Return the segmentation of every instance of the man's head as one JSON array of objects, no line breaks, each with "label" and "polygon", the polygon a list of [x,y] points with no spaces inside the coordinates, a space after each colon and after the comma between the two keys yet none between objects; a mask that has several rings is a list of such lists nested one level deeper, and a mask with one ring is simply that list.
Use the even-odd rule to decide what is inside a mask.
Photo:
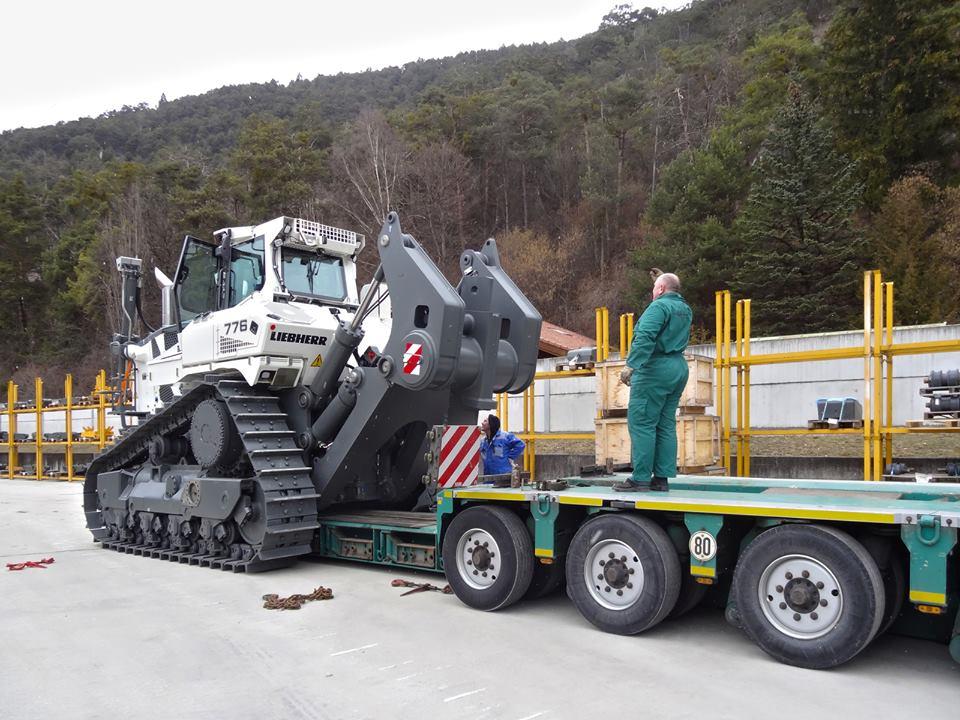
[{"label": "man's head", "polygon": [[489,414],[481,423],[481,428],[483,432],[488,438],[492,438],[499,430],[501,426],[499,418],[493,414]]},{"label": "man's head", "polygon": [[666,293],[671,292],[680,292],[680,281],[676,274],[670,273],[663,273],[656,278],[651,296],[654,300]]}]

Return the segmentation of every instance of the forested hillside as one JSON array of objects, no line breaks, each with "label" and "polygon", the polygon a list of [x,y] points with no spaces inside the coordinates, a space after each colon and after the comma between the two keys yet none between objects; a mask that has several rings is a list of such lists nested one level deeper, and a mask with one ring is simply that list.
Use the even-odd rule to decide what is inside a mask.
[{"label": "forested hillside", "polygon": [[[679,273],[695,312],[699,338],[709,337],[713,323],[713,292],[726,287],[754,300],[755,334],[841,329],[857,324],[859,270],[879,266],[897,285],[899,322],[960,320],[960,5],[935,0],[700,0],[675,13],[615,6],[595,32],[571,41],[469,53],[370,72],[221,88],[202,95],[113,111],[96,118],[0,133],[0,377],[90,372],[103,364],[117,312],[114,256],[133,253],[171,274],[183,236],[290,214],[374,233],[388,209],[398,209],[405,229],[415,235],[453,280],[460,250],[497,236],[508,269],[549,320],[592,334],[593,306],[607,304],[613,313],[643,309],[652,266]],[[148,277],[145,310],[156,317],[156,291]],[[368,248],[367,272],[376,259]]]}]

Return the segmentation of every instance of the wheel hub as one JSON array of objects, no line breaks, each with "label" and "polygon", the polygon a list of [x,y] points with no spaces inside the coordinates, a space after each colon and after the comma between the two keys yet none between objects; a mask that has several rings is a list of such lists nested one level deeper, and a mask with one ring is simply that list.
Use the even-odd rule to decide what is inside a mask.
[{"label": "wheel hub", "polygon": [[801,555],[787,555],[776,559],[768,565],[761,575],[758,585],[758,593],[762,611],[772,626],[784,635],[799,639],[815,639],[828,633],[839,621],[842,614],[844,601],[842,589],[837,578],[827,565],[812,557]]},{"label": "wheel hub", "polygon": [[809,613],[814,611],[819,607],[820,595],[818,590],[815,584],[806,578],[795,578],[787,582],[783,594],[788,607],[799,613]]},{"label": "wheel hub", "polygon": [[596,602],[607,609],[622,610],[631,607],[639,598],[643,592],[644,578],[643,567],[634,549],[622,541],[609,539],[599,541],[587,552],[584,567],[584,582]]},{"label": "wheel hub", "polygon": [[458,542],[457,553],[457,569],[461,578],[472,588],[482,590],[490,587],[495,583],[499,573],[501,564],[501,556],[499,546],[491,534],[477,527],[462,534]]},{"label": "wheel hub", "polygon": [[472,560],[474,568],[480,571],[490,570],[491,566],[491,554],[487,546],[474,546],[471,550]]},{"label": "wheel hub", "polygon": [[620,589],[625,587],[629,581],[630,573],[627,563],[617,558],[608,561],[605,565],[603,573],[606,584],[615,589]]}]

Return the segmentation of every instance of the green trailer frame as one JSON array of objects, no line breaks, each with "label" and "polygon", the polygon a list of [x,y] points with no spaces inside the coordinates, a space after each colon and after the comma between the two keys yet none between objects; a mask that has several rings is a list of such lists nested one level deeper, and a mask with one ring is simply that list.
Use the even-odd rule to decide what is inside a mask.
[{"label": "green trailer frame", "polygon": [[[669,492],[617,492],[611,486],[627,475],[616,475],[565,478],[565,490],[541,490],[534,487],[501,488],[485,485],[443,490],[438,493],[436,513],[362,512],[321,516],[319,555],[385,565],[443,572],[442,550],[445,531],[458,513],[469,507],[494,505],[510,509],[526,523],[537,563],[544,565],[562,562],[575,530],[585,521],[601,513],[635,513],[650,518],[666,529],[689,575],[702,585],[715,586],[715,593],[725,593],[742,550],[764,531],[784,524],[811,523],[839,528],[862,538],[880,538],[906,556],[906,601],[897,623],[898,631],[949,643],[954,660],[960,660],[960,553],[955,552],[960,516],[960,483],[875,483],[816,480],[753,479],[728,477],[680,476],[670,481]],[[717,545],[709,558],[699,561],[686,546],[690,535],[706,531]]]}]

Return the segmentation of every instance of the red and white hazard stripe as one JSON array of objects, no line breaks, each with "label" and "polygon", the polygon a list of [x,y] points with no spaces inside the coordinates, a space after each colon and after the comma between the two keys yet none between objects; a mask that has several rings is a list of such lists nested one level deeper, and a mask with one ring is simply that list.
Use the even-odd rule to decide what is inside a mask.
[{"label": "red and white hazard stripe", "polygon": [[481,439],[481,429],[472,425],[445,425],[441,441],[438,486],[444,488],[467,486],[475,484],[479,480],[481,455],[480,451]]},{"label": "red and white hazard stripe", "polygon": [[422,344],[408,342],[405,346],[405,351],[403,357],[403,373],[410,375],[420,375],[420,371],[423,351]]}]

